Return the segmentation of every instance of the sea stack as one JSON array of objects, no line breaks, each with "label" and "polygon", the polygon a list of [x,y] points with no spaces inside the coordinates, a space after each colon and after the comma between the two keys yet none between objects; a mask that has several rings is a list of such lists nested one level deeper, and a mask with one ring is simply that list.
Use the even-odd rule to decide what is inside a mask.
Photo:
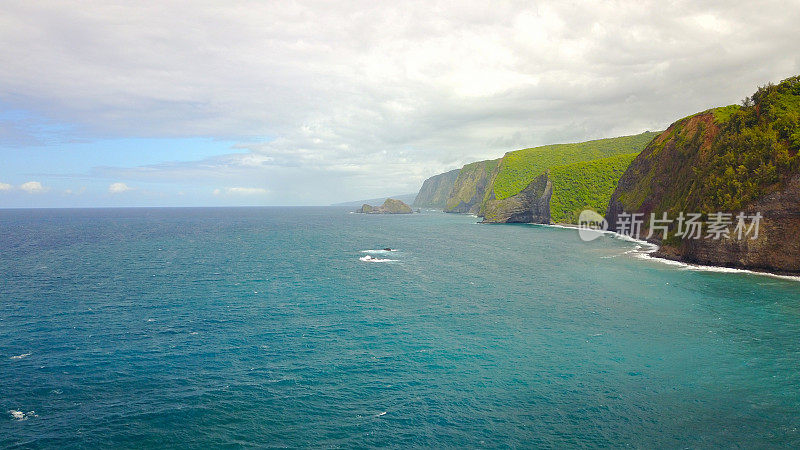
[{"label": "sea stack", "polygon": [[412,208],[401,200],[389,198],[380,206],[376,207],[366,204],[365,204],[359,209],[354,212],[358,213],[371,214],[412,214],[413,212]]}]

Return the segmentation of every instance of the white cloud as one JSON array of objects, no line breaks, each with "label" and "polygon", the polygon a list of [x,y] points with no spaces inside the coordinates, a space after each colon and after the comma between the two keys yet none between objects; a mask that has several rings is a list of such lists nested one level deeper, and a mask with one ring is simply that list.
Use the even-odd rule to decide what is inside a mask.
[{"label": "white cloud", "polygon": [[[220,2],[160,2],[156,4],[110,4],[97,0],[78,8],[66,2],[4,1],[0,32],[0,98],[13,99],[11,106],[72,127],[64,138],[103,136],[214,137],[238,141],[237,153],[193,162],[159,164],[140,168],[102,168],[102,175],[162,181],[213,179],[215,184],[254,183],[269,177],[272,191],[323,198],[361,193],[365,196],[416,191],[422,178],[476,159],[500,156],[505,150],[547,143],[573,141],[659,129],[676,119],[712,106],[737,102],[761,84],[800,72],[796,46],[800,7],[797,1],[663,2],[494,2],[489,5],[424,1],[383,4],[371,2],[251,2],[243,6]],[[18,121],[0,127],[0,141],[25,142],[27,134],[49,130],[46,139],[54,139],[52,127]]]},{"label": "white cloud", "polygon": [[120,182],[116,182],[109,185],[108,190],[109,193],[114,194],[121,193],[132,190],[133,189],[124,183]]},{"label": "white cloud", "polygon": [[217,196],[224,194],[229,195],[264,195],[270,192],[266,189],[261,188],[243,187],[228,187],[223,189],[214,189],[213,194]]},{"label": "white cloud", "polygon": [[13,189],[13,187],[11,184],[5,183],[0,182],[0,192],[4,191],[8,191]]},{"label": "white cloud", "polygon": [[86,188],[87,187],[83,186],[76,190],[70,189],[65,189],[63,193],[66,195],[78,195],[83,194],[86,190]]},{"label": "white cloud", "polygon": [[32,194],[44,193],[50,189],[44,186],[40,182],[36,181],[30,181],[24,183],[19,186],[19,188],[27,193]]}]

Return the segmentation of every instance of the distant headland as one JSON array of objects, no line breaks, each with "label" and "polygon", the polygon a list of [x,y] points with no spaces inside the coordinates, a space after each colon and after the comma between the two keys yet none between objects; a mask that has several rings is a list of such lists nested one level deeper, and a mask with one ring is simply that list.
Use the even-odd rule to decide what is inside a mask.
[{"label": "distant headland", "polygon": [[[426,179],[413,203],[414,207],[437,208],[446,212],[474,214],[482,218],[484,223],[507,223],[578,224],[581,213],[588,209],[602,215],[609,230],[626,234],[630,231],[629,222],[640,219],[636,234],[660,247],[657,256],[693,263],[793,274],[800,273],[800,163],[800,75],[760,88],[740,104],[710,109],[676,121],[667,130],[571,144],[557,144],[508,152],[500,159],[475,162]],[[695,217],[698,231],[688,240],[684,224],[684,217]],[[742,217],[757,219],[743,222]]]}]

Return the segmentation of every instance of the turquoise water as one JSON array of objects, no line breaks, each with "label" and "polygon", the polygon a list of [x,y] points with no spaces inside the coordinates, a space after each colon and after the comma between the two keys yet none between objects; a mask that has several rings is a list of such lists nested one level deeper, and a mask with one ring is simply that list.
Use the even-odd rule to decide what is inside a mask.
[{"label": "turquoise water", "polygon": [[[429,213],[410,216],[355,215],[342,208],[235,208],[223,209],[0,210],[0,447],[49,447],[104,446],[131,447],[285,446],[289,447],[442,446],[493,447],[630,446],[635,447],[800,446],[800,282],[753,275],[692,271],[624,255],[635,244],[608,237],[584,244],[573,230],[523,225],[476,225],[474,217]],[[383,263],[364,262],[362,251],[390,246],[399,251],[373,256],[397,260]]]}]

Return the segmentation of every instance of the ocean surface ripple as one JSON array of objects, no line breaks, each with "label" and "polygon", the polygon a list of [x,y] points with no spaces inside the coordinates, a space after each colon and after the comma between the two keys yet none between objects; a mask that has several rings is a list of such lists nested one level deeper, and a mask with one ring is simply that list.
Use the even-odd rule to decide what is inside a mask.
[{"label": "ocean surface ripple", "polygon": [[[205,448],[218,446],[293,447],[598,447],[800,447],[800,282],[747,274],[686,270],[628,254],[638,244],[608,237],[584,244],[573,230],[523,225],[475,226],[475,218],[431,212],[406,216],[367,216],[333,208],[0,210],[0,447],[70,447]],[[364,264],[365,255],[395,261],[389,264]],[[390,247],[398,252],[365,251]]]}]

